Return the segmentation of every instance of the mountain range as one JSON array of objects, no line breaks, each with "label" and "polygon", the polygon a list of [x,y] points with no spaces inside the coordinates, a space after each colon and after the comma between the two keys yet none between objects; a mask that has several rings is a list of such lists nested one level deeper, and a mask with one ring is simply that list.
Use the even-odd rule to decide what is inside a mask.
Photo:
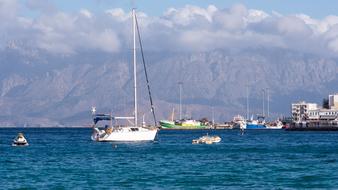
[{"label": "mountain range", "polygon": [[[338,63],[336,57],[319,55],[280,48],[272,48],[256,47],[244,49],[221,49],[199,52],[182,52],[178,51],[164,52],[159,51],[145,52],[146,61],[156,114],[158,119],[168,119],[174,109],[176,119],[178,115],[179,93],[179,82],[183,82],[182,89],[183,116],[198,119],[205,117],[211,119],[213,114],[217,122],[223,122],[230,119],[237,114],[246,115],[246,97],[248,92],[250,116],[262,113],[263,103],[263,88],[265,92],[265,112],[267,113],[269,98],[269,111],[271,119],[282,116],[289,116],[291,103],[302,100],[319,103],[330,93],[338,92]],[[111,112],[115,115],[132,115],[133,107],[133,97],[131,52],[109,53],[91,51],[68,54],[53,54],[40,49],[29,48],[19,43],[10,43],[7,47],[0,50],[0,124],[8,126],[21,126],[25,125],[46,127],[57,126],[89,126],[91,122],[91,109],[94,105],[98,112]],[[140,114],[145,116],[145,120],[151,123],[150,109],[143,68],[139,59],[138,69],[139,85]]]}]

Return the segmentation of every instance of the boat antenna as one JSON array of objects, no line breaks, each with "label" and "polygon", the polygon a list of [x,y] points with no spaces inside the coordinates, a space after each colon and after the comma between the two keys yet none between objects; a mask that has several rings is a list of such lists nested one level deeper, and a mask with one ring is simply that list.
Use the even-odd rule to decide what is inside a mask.
[{"label": "boat antenna", "polygon": [[269,88],[266,88],[267,96],[267,118],[269,118],[270,112],[269,114],[270,110],[270,105],[269,105],[270,103],[270,99]]},{"label": "boat antenna", "polygon": [[249,120],[249,86],[247,83],[246,88],[246,119]]},{"label": "boat antenna", "polygon": [[182,88],[183,82],[179,81],[181,82],[178,82],[179,86],[179,119],[182,120]]},{"label": "boat antenna", "polygon": [[171,119],[170,117],[171,121],[174,121],[175,109],[175,107],[173,107],[171,115]]},{"label": "boat antenna", "polygon": [[212,125],[214,126],[215,121],[214,112],[214,106],[212,106]]},{"label": "boat antenna", "polygon": [[141,38],[140,34],[139,27],[136,15],[135,14],[135,18],[137,31],[139,42],[141,53],[143,65],[146,79],[146,81],[148,92],[150,102],[151,110],[153,116],[155,127],[157,124],[157,123],[153,101],[151,93],[149,80],[148,78],[148,74],[145,61],[143,49]]}]

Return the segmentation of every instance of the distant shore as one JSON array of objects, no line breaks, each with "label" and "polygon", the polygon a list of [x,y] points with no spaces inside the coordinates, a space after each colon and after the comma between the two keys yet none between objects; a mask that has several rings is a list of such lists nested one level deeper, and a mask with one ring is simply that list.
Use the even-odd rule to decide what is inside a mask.
[{"label": "distant shore", "polygon": [[286,131],[338,131],[338,127],[289,127],[291,128],[287,128]]},{"label": "distant shore", "polygon": [[0,128],[91,128],[91,126],[0,126]]}]

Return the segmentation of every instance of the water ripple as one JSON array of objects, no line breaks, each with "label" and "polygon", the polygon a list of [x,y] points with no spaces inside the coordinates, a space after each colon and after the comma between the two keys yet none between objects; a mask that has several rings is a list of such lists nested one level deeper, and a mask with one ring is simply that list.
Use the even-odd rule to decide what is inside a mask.
[{"label": "water ripple", "polygon": [[[153,143],[136,143],[120,144],[91,142],[90,137],[91,129],[0,129],[0,188],[5,189],[52,189],[171,189],[288,189],[301,188],[334,189],[338,187],[337,161],[338,155],[338,132],[304,132],[266,131],[246,131],[245,135],[240,135],[238,131],[208,131],[209,134],[216,134],[222,136],[222,142],[214,145],[191,145],[191,140],[205,134],[205,131],[161,131],[158,137],[158,141]],[[19,131],[23,131],[30,143],[30,147],[20,148],[10,146],[11,141]]]}]

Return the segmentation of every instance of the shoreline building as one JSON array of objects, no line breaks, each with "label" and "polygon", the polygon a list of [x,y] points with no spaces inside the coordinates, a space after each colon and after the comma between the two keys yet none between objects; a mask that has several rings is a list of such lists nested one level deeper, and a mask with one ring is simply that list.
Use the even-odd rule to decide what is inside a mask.
[{"label": "shoreline building", "polygon": [[304,101],[292,104],[292,114],[293,122],[296,123],[309,123],[306,125],[315,126],[319,126],[336,124],[338,121],[338,93],[331,95],[328,96],[329,104],[329,109],[320,107],[315,103],[307,103]]},{"label": "shoreline building", "polygon": [[299,123],[300,122],[306,120],[307,114],[308,116],[309,111],[317,110],[318,109],[318,105],[315,103],[308,103],[304,101],[301,101],[297,103],[292,103],[292,118],[293,122]]},{"label": "shoreline building", "polygon": [[333,94],[335,95],[330,95],[328,96],[329,104],[329,109],[321,108],[309,111],[307,117],[308,120],[333,120],[338,119],[338,94]]},{"label": "shoreline building", "polygon": [[328,99],[329,101],[329,105],[330,109],[338,109],[338,93],[331,95],[330,94]]}]

